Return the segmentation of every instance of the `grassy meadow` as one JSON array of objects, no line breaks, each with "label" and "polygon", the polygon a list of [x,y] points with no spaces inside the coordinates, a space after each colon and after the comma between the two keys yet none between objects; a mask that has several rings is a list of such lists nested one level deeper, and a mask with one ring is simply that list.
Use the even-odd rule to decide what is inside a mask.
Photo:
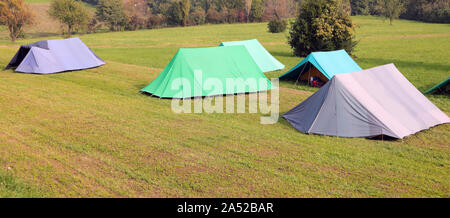
[{"label": "grassy meadow", "polygon": [[[222,41],[240,40],[256,38],[278,59],[287,66],[284,70],[265,74],[270,78],[278,77],[299,62],[302,58],[294,57],[286,41],[287,33],[277,34],[267,33],[265,23],[251,24],[229,24],[110,33],[87,34],[78,36],[108,65],[93,69],[49,75],[34,75],[15,73],[11,70],[0,71],[0,185],[0,197],[450,197],[450,124],[443,125],[418,133],[403,140],[385,141],[358,138],[352,139],[301,134],[282,119],[275,125],[260,125],[261,114],[174,114],[171,110],[171,101],[154,98],[140,94],[139,90],[149,84],[162,70],[180,47],[197,47],[216,46]],[[431,24],[399,20],[392,26],[377,17],[352,17],[357,26],[356,33],[359,44],[355,53],[357,62],[364,69],[392,62],[421,91],[425,91],[450,75],[450,24]],[[311,95],[318,89],[282,82],[280,86],[280,112],[284,113]],[[0,67],[5,67],[20,45],[38,40],[59,38],[55,28],[54,35],[39,36],[38,32],[27,39],[11,43],[3,29],[0,33]],[[448,96],[430,95],[429,99],[445,112],[450,115],[450,100]],[[40,3],[46,0],[32,0]]]}]

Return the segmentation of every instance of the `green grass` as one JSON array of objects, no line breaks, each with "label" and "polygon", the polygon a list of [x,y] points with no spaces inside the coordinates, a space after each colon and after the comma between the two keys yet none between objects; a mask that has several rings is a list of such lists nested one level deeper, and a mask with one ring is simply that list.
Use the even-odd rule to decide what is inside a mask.
[{"label": "green grass", "polygon": [[[277,77],[299,62],[301,58],[293,57],[286,41],[286,34],[268,34],[265,23],[256,24],[212,25],[193,27],[82,35],[81,39],[109,64],[99,68],[44,76],[15,73],[10,70],[0,72],[0,185],[0,193],[7,197],[53,196],[58,197],[307,197],[450,197],[450,125],[444,125],[421,132],[403,140],[393,141],[380,141],[356,138],[352,139],[300,134],[283,119],[273,125],[259,125],[260,114],[174,114],[171,110],[171,101],[153,98],[140,94],[139,90],[151,82],[168,63],[179,47],[216,46],[222,41],[258,38],[271,53],[288,67],[282,71],[268,73],[268,77]],[[358,63],[365,68],[393,62],[419,90],[424,91],[447,77],[450,71],[450,25],[423,23],[399,20],[392,26],[374,17],[353,17],[358,26],[357,36],[360,41],[356,53]],[[281,82],[280,110],[284,113],[312,94],[317,89]],[[4,67],[20,45],[44,38],[37,38],[11,43],[4,39],[0,40],[0,67]],[[445,96],[427,96],[444,111],[450,114],[450,99]]]},{"label": "green grass", "polygon": [[19,182],[10,174],[2,172],[0,172],[0,197],[5,198],[23,198],[28,197],[26,198],[35,197],[33,198],[40,197],[44,197],[47,195],[37,188],[28,184],[26,184]]}]

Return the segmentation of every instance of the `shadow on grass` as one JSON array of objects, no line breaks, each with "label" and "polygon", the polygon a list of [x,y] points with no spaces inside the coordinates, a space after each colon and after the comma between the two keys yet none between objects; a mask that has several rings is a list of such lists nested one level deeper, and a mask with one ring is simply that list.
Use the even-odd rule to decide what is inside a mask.
[{"label": "shadow on grass", "polygon": [[[395,66],[399,68],[405,67],[412,68],[420,68],[429,69],[435,71],[442,72],[444,75],[446,72],[450,72],[450,65],[433,63],[416,62],[412,61],[406,61],[389,59],[373,58],[359,58],[358,61],[360,63],[369,63],[372,65],[378,66],[387,64],[394,63]],[[427,90],[437,84],[438,83],[432,83],[428,84],[421,84],[421,86],[416,88],[422,90]],[[404,73],[406,72],[401,72]],[[427,72],[422,72],[425,73]]]},{"label": "shadow on grass", "polygon": [[145,83],[134,84],[133,86],[142,94],[145,94],[140,91],[143,89],[153,82],[153,80],[152,80],[150,81],[149,81]]},{"label": "shadow on grass", "polygon": [[37,33],[28,33],[27,35],[27,39],[41,38],[48,37],[61,36],[62,38],[62,35],[57,33],[51,32],[39,32]]},{"label": "shadow on grass", "polygon": [[334,140],[337,138],[342,139],[353,139],[362,138],[367,140],[378,141],[390,141],[394,142],[400,140],[389,136],[383,135],[371,137],[340,137],[324,135],[316,134],[307,134],[299,131],[294,128],[287,120],[282,117],[283,114],[288,112],[282,112],[284,113],[280,113],[280,118],[278,122],[280,124],[291,128],[297,132],[296,134],[300,134],[304,136],[314,137],[313,136],[327,137]]},{"label": "shadow on grass", "polygon": [[361,62],[375,64],[376,66],[388,64],[393,63],[398,67],[420,67],[432,69],[434,70],[446,72],[450,71],[450,65],[433,63],[417,62],[410,61],[396,60],[391,59],[371,58],[358,58],[357,62]]},{"label": "shadow on grass", "polygon": [[[288,57],[295,57],[292,53],[288,52],[274,51],[272,52],[270,52],[272,56]],[[297,57],[297,58],[302,59],[304,58]]]}]

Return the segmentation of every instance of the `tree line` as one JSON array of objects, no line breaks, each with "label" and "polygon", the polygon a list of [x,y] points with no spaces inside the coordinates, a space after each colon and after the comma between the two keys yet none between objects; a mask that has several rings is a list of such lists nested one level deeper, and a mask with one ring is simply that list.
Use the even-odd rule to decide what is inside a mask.
[{"label": "tree line", "polygon": [[[287,23],[284,18],[297,16],[303,14],[303,10],[313,10],[305,5],[313,4],[308,0],[52,0],[48,14],[65,26],[63,32],[69,35],[79,32],[96,32],[106,28],[112,31],[147,29],[175,26],[183,26],[200,25],[208,23],[215,24],[226,23],[271,21],[268,26],[270,32],[282,32],[287,28]],[[383,16],[389,19],[391,24],[397,18],[414,19],[429,22],[435,22],[450,23],[450,0],[336,0],[340,13],[344,12],[349,15],[372,15]],[[23,0],[0,0],[0,25],[6,25],[12,41],[24,36],[23,27],[34,23],[36,16]],[[327,2],[317,0],[315,6],[323,8],[328,6]],[[95,6],[95,14],[88,9],[85,3]],[[309,22],[316,22],[314,19]],[[333,14],[329,16],[337,16]]]},{"label": "tree line", "polygon": [[[52,0],[48,12],[50,16],[64,25],[63,34],[69,35],[79,32],[94,32],[106,28],[112,31],[147,29],[176,26],[185,26],[208,24],[259,22],[282,19],[295,16],[296,10],[299,0]],[[23,27],[34,23],[37,17],[23,0],[0,0],[0,25],[7,25],[9,30],[12,41],[24,36]],[[88,9],[85,3],[95,6],[95,14]]]},{"label": "tree line", "polygon": [[[383,14],[392,15],[396,15],[393,17],[399,17],[403,19],[408,19],[422,21],[427,22],[446,23],[450,23],[450,0],[350,0],[351,7],[351,11],[352,15],[385,15]],[[383,10],[386,6],[390,9],[386,11]]]},{"label": "tree line", "polygon": [[[98,25],[106,25],[111,31],[126,30],[147,29],[174,26],[187,26],[207,24],[258,22],[267,21],[273,19],[280,19],[295,16],[296,8],[298,0],[82,0],[97,7],[95,15],[90,22],[90,31],[95,31]],[[53,0],[56,1],[77,1],[75,0]]]}]

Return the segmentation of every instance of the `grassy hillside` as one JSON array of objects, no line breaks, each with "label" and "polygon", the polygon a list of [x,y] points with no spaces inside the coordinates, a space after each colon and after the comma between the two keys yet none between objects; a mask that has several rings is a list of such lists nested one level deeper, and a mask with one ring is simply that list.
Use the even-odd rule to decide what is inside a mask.
[{"label": "grassy hillside", "polygon": [[[307,135],[298,132],[282,119],[276,125],[259,125],[260,114],[174,114],[171,110],[171,101],[153,98],[140,94],[139,90],[151,82],[168,63],[179,47],[215,46],[222,41],[258,38],[272,54],[287,66],[285,70],[269,73],[267,77],[277,77],[302,60],[293,56],[286,42],[286,34],[270,34],[266,32],[266,24],[235,24],[96,34],[79,37],[109,64],[96,69],[43,76],[15,73],[10,70],[0,72],[0,190],[0,197],[26,196],[85,197],[101,196],[108,197],[413,197],[450,197],[450,125],[439,126],[399,141],[382,141]],[[407,21],[397,21],[391,26],[379,19],[370,17],[355,17],[354,21],[358,24],[357,37],[361,40],[356,53],[358,63],[365,68],[393,62],[415,86],[424,91],[448,76],[450,71],[450,25],[430,24]],[[312,94],[317,89],[281,82],[280,110],[284,113]],[[5,39],[0,41],[0,67],[4,67],[20,45],[38,39],[28,39],[12,44]],[[430,100],[450,115],[450,98],[443,96],[429,96]]]}]

